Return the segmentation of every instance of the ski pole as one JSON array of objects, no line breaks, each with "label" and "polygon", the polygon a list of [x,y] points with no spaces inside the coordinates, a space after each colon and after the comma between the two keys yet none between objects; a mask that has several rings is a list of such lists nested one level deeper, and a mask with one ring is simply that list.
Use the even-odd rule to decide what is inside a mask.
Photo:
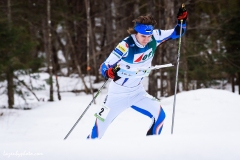
[{"label": "ski pole", "polygon": [[73,130],[84,115],[95,100],[96,98],[100,93],[107,83],[108,81],[107,79],[102,86],[98,91],[95,96],[94,96],[92,100],[84,111],[73,126],[65,137],[64,139],[65,141]]},{"label": "ski pole", "polygon": [[180,52],[181,42],[182,30],[182,26],[183,20],[181,20],[180,33],[179,43],[178,50],[177,64],[176,75],[175,86],[174,101],[173,107],[172,120],[171,134],[173,134],[174,123],[175,111],[176,98],[176,94],[178,81],[178,74],[179,66]]}]

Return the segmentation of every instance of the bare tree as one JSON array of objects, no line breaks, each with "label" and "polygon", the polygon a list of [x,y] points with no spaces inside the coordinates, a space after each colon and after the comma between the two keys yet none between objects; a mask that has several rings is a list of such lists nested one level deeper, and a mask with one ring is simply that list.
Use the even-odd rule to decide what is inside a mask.
[{"label": "bare tree", "polygon": [[47,42],[47,53],[49,56],[48,64],[49,74],[49,82],[50,88],[49,101],[54,101],[53,92],[53,77],[52,79],[53,73],[53,67],[52,56],[52,52],[51,48],[52,50],[51,39],[52,36],[51,31],[51,0],[47,0],[47,40],[46,38]]},{"label": "bare tree", "polygon": [[[159,71],[152,71],[149,77],[148,92],[155,97],[158,97],[158,75],[157,75]],[[151,0],[147,2],[147,8],[148,14],[152,15],[156,20],[157,13],[156,12],[156,8],[154,4],[154,2],[155,1]],[[157,54],[158,50],[156,50],[154,56],[152,63],[152,65],[160,64],[158,62],[158,60],[159,54]]]},{"label": "bare tree", "polygon": [[90,93],[89,88],[87,86],[82,73],[81,68],[81,67],[78,62],[77,58],[77,54],[76,52],[69,33],[67,30],[67,35],[69,42],[70,47],[73,55],[73,60],[78,72],[78,74],[83,83],[85,90],[86,93]]},{"label": "bare tree", "polygon": [[[9,109],[12,109],[14,104],[14,82],[13,80],[14,76],[13,69],[12,71],[11,66],[6,73],[7,79],[7,84],[8,100],[8,105]],[[7,0],[7,11],[8,23],[10,29],[12,25],[12,20],[11,5],[11,0]]]},{"label": "bare tree", "polygon": [[[174,8],[174,2],[173,0],[169,1],[170,0],[164,0],[165,12],[163,13],[165,13],[164,17],[165,21],[165,29],[170,29],[174,27],[175,25],[176,20],[176,16]],[[164,44],[166,48],[165,50],[165,54],[168,61],[171,62],[176,62],[176,57],[177,53],[176,46],[176,41],[168,41],[168,42]],[[167,77],[168,78],[167,82],[168,88],[168,96],[173,95],[174,92],[175,80],[174,72],[168,72]]]},{"label": "bare tree", "polygon": [[91,67],[90,66],[90,37],[92,25],[91,26],[90,11],[90,7],[89,0],[85,0],[85,4],[87,19],[87,27],[88,25],[87,30],[87,73],[89,78],[90,90],[93,97],[94,99],[94,96],[92,86],[92,82],[90,74]]},{"label": "bare tree", "polygon": [[182,51],[182,55],[183,53],[182,60],[183,58],[182,63],[183,61],[182,65],[184,73],[183,78],[183,90],[188,91],[188,65],[186,51],[185,45],[186,43],[186,38],[184,37],[182,37],[182,46],[183,44]]}]

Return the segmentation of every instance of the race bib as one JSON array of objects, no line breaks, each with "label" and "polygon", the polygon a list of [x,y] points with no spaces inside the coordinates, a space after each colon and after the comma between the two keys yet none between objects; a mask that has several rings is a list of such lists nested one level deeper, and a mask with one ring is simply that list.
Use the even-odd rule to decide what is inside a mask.
[{"label": "race bib", "polygon": [[100,110],[96,111],[98,112],[94,114],[95,117],[104,122],[110,110],[111,109],[103,104],[102,105],[100,108]]}]

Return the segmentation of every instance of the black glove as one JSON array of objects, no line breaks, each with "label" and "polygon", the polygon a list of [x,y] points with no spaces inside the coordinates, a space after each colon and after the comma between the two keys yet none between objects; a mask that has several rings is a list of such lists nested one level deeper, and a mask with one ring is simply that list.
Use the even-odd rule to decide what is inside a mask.
[{"label": "black glove", "polygon": [[177,16],[178,21],[179,23],[182,19],[183,21],[184,24],[187,18],[188,14],[188,13],[185,7],[185,6],[184,2],[179,9]]},{"label": "black glove", "polygon": [[120,69],[119,65],[117,65],[113,67],[108,69],[106,72],[106,76],[109,78],[113,79],[115,81],[121,78],[121,77],[118,76],[117,73]]}]

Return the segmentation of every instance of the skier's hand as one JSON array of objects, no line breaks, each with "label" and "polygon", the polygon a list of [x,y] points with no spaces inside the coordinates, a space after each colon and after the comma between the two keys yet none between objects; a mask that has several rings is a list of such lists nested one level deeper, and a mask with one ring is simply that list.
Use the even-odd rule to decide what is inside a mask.
[{"label": "skier's hand", "polygon": [[188,14],[188,13],[185,7],[185,4],[184,3],[180,5],[182,6],[180,7],[177,15],[177,18],[179,21],[182,20],[185,22],[187,18]]},{"label": "skier's hand", "polygon": [[109,68],[106,72],[107,77],[114,80],[115,81],[121,78],[117,75],[117,73],[120,69],[119,65],[114,66],[116,67]]}]

